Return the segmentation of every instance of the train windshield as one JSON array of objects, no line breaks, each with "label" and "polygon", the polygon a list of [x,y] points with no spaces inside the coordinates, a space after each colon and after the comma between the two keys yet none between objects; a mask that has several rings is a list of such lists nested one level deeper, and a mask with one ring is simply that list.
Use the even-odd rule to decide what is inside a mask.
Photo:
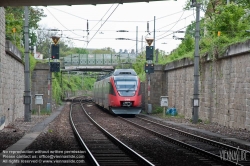
[{"label": "train windshield", "polygon": [[117,83],[116,84],[117,90],[126,90],[127,91],[132,90],[136,90],[136,80],[119,80],[115,82]]},{"label": "train windshield", "polygon": [[115,85],[118,92],[120,96],[134,96],[135,94],[136,89],[137,91],[137,78],[127,79],[129,78],[123,79],[125,78],[118,78],[120,79],[115,79]]}]

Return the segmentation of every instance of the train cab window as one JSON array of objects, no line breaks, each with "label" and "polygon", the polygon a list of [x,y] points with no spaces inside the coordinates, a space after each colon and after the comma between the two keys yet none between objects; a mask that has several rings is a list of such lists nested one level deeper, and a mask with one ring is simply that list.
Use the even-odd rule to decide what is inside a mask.
[{"label": "train cab window", "polygon": [[116,89],[119,95],[122,96],[134,96],[138,86],[137,85],[138,80],[135,78],[123,78],[125,77],[121,78],[122,77],[115,79],[115,83]]},{"label": "train cab window", "polygon": [[116,81],[116,86],[117,90],[127,90],[125,91],[132,90],[136,90],[137,86],[135,85],[137,85],[135,80],[126,80],[128,81],[118,80],[120,81]]}]

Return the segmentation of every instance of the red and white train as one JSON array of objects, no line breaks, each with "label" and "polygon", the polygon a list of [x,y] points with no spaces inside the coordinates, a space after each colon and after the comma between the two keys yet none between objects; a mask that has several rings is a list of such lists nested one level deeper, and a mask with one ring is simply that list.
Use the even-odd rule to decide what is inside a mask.
[{"label": "red and white train", "polygon": [[133,69],[116,69],[111,75],[105,78],[94,83],[94,94],[93,99],[95,103],[105,108],[115,114],[128,114],[135,115],[140,113],[141,112],[142,96],[140,86],[140,80],[136,73]]}]

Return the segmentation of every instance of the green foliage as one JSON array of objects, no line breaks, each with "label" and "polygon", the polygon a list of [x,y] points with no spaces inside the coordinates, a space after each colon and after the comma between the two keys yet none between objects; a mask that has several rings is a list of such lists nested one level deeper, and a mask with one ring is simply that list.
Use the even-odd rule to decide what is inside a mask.
[{"label": "green foliage", "polygon": [[[12,43],[13,43],[19,47],[24,43],[24,39],[23,37],[24,31],[23,26],[24,28],[24,7],[7,7],[5,8],[6,26],[6,39],[12,41]],[[33,30],[38,28],[38,22],[45,16],[42,9],[38,8],[29,7],[30,14],[29,17],[29,37],[31,40],[30,46],[31,45],[35,45],[36,41],[36,35],[33,31]],[[17,29],[16,30],[16,32],[13,32],[13,28]]]},{"label": "green foliage", "polygon": [[115,50],[109,47],[101,49],[97,49],[93,51],[92,50],[92,54],[111,54],[115,53]]},{"label": "green foliage", "polygon": [[[40,115],[49,115],[52,113],[49,111],[46,110],[48,109],[41,109],[40,111]],[[38,115],[38,110],[33,110],[31,111],[32,115]]]},{"label": "green foliage", "polygon": [[[60,72],[57,72],[53,73],[53,84],[52,82],[53,93],[52,95],[58,105],[59,104],[61,103],[61,97],[65,97],[65,96],[64,92],[68,91],[73,92],[75,92],[79,90],[85,90],[92,91],[94,83],[96,80],[95,78],[91,78],[87,76],[82,77],[84,76],[77,74],[63,74],[62,76]],[[62,80],[62,84],[61,86],[61,82]]]},{"label": "green foliage", "polygon": [[85,90],[92,91],[93,89],[94,82],[97,80],[95,78],[91,78],[85,77],[84,80],[84,84],[83,89]]},{"label": "green foliage", "polygon": [[158,106],[158,107],[155,108],[152,113],[155,114],[162,113],[163,111],[163,107]]},{"label": "green foliage", "polygon": [[145,81],[146,77],[146,75],[144,69],[144,65],[146,62],[145,54],[141,54],[137,56],[136,61],[137,62],[133,63],[133,69],[135,70],[139,77],[141,81]]},{"label": "green foliage", "polygon": [[52,96],[56,103],[59,104],[60,104],[61,100],[62,93],[62,89],[60,83],[61,77],[61,73],[59,72],[55,72],[53,73],[52,74]]},{"label": "green foliage", "polygon": [[215,8],[215,12],[211,15],[211,19],[207,19],[207,23],[206,23],[209,36],[217,37],[217,31],[221,31],[221,34],[230,37],[230,38],[238,36],[244,36],[245,34],[245,30],[247,29],[249,22],[249,16],[247,16],[243,17],[245,13],[245,12],[244,8],[236,4],[232,3],[228,4],[230,5],[219,5]]},{"label": "green foliage", "polygon": [[30,60],[30,71],[32,72],[33,71],[35,67],[37,62],[35,58],[31,55],[29,56]]},{"label": "green foliage", "polygon": [[164,64],[169,63],[173,61],[185,58],[189,58],[193,56],[194,48],[194,39],[191,35],[187,34],[185,37],[185,38],[179,46],[178,48],[171,52],[171,54],[167,56],[163,55],[159,56],[159,64]]}]

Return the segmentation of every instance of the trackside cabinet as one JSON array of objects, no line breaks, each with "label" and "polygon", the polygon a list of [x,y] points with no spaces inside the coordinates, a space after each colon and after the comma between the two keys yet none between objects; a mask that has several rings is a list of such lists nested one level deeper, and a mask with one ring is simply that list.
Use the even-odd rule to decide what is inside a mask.
[{"label": "trackside cabinet", "polygon": [[35,104],[38,105],[43,105],[43,94],[35,94]]}]

